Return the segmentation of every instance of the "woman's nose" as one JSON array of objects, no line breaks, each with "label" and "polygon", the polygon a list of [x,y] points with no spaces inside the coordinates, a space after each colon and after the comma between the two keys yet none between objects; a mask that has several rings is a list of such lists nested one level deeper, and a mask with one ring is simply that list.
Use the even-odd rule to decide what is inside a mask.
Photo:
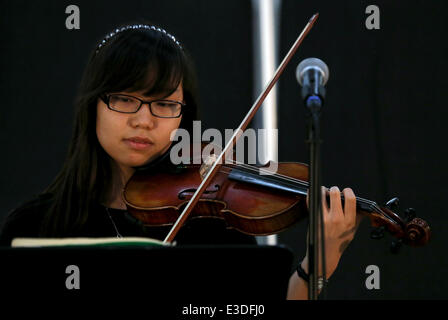
[{"label": "woman's nose", "polygon": [[150,106],[147,104],[143,104],[140,108],[136,113],[132,114],[132,119],[131,119],[133,126],[138,127],[144,127],[150,129],[154,128],[156,125],[157,121],[157,117],[156,117],[152,114],[150,110]]}]

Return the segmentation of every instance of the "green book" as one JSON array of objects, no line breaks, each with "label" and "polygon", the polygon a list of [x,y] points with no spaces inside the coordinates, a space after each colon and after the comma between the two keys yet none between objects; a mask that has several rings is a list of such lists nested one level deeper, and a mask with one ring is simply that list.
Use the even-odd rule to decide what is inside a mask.
[{"label": "green book", "polygon": [[110,237],[104,238],[14,238],[11,244],[11,247],[51,247],[58,246],[56,247],[65,246],[172,246],[175,244],[169,243],[165,243],[162,241],[156,239],[141,237],[124,237],[122,238]]}]

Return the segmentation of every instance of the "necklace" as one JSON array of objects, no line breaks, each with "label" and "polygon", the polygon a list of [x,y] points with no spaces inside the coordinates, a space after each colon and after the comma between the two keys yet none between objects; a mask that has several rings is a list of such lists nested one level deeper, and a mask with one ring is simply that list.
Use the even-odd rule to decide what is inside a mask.
[{"label": "necklace", "polygon": [[116,232],[116,237],[119,238],[123,238],[123,237],[119,232],[117,227],[113,219],[112,218],[108,207],[106,207],[106,211],[111,221]]}]

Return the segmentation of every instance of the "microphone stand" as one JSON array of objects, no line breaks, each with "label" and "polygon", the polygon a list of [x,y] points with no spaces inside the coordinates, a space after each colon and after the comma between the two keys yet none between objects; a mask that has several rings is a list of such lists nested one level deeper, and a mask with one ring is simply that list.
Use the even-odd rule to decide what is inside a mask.
[{"label": "microphone stand", "polygon": [[[325,286],[326,281],[325,269],[324,230],[321,200],[321,175],[320,152],[320,145],[322,142],[320,138],[320,114],[323,103],[322,97],[318,95],[309,95],[309,92],[303,92],[303,96],[306,96],[305,102],[305,106],[309,112],[308,117],[308,138],[306,142],[309,146],[310,163],[309,192],[309,227],[308,250],[309,266],[308,270],[309,276],[309,282],[308,291],[310,300],[317,300],[319,292],[318,293],[319,248],[322,255],[323,286]],[[319,91],[324,95],[325,91],[324,86],[319,86]],[[303,85],[303,90],[306,91],[307,85]],[[321,240],[319,243],[319,227],[320,231]]]}]

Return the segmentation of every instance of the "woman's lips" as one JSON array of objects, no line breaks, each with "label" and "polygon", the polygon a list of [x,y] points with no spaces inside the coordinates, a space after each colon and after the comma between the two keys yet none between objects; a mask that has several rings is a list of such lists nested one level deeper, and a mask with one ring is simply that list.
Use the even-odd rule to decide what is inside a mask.
[{"label": "woman's lips", "polygon": [[136,150],[143,150],[147,149],[151,147],[152,143],[148,142],[137,141],[135,140],[129,139],[125,139],[124,142],[130,147]]}]

